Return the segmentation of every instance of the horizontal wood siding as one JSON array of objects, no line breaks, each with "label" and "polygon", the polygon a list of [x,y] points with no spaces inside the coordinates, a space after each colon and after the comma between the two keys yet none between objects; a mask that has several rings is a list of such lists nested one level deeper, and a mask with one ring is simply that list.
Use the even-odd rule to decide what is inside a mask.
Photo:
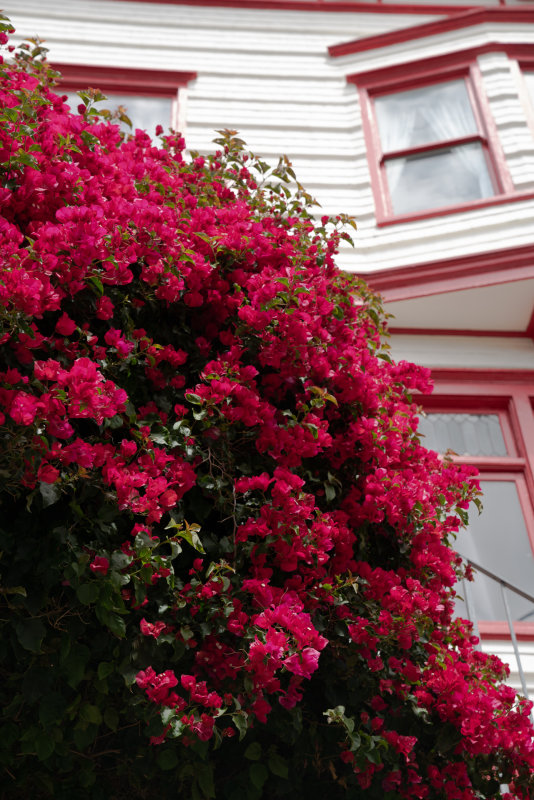
[{"label": "horizontal wood siding", "polygon": [[[340,58],[329,57],[328,46],[431,21],[435,16],[360,13],[315,13],[300,11],[166,5],[90,0],[6,0],[5,8],[21,36],[37,35],[46,40],[51,59],[59,62],[196,71],[199,77],[188,86],[185,107],[185,135],[190,148],[204,152],[211,150],[216,128],[236,128],[252,150],[274,163],[282,153],[291,158],[299,179],[320,204],[319,214],[352,213],[358,221],[354,250],[344,245],[338,259],[341,267],[358,272],[429,261],[438,254],[442,258],[524,244],[533,239],[534,200],[377,228],[358,97],[355,87],[346,83],[347,74],[480,44],[481,31],[469,28],[418,41]],[[491,53],[478,58],[484,83],[512,179],[517,192],[534,191],[534,137],[518,93],[517,78],[505,53]],[[517,40],[534,35],[509,26]]]}]

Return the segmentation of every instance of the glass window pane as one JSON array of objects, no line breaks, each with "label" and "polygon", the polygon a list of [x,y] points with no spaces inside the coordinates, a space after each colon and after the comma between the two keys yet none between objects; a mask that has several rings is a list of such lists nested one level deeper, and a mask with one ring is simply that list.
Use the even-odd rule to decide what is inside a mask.
[{"label": "glass window pane", "polygon": [[[106,93],[106,99],[94,105],[98,108],[113,111],[122,106],[125,110],[132,123],[132,129],[124,123],[117,122],[125,133],[131,133],[137,128],[145,130],[152,136],[157,125],[161,124],[165,130],[171,125],[172,103],[172,98],[168,97],[141,96],[133,95]],[[73,110],[82,102],[76,92],[61,92],[69,97],[67,102]]]},{"label": "glass window pane", "polygon": [[464,80],[452,81],[375,98],[375,106],[381,143],[385,153],[432,143],[442,142],[477,133],[477,129]]},{"label": "glass window pane", "polygon": [[423,444],[430,449],[444,454],[450,448],[456,455],[487,456],[504,456],[508,455],[502,432],[498,414],[440,413],[430,413],[419,419],[419,431],[424,435]]},{"label": "glass window pane", "polygon": [[408,213],[492,197],[494,193],[481,145],[475,142],[461,146],[393,159],[386,160],[386,172],[394,214]]},{"label": "glass window pane", "polygon": [[[470,508],[470,521],[468,529],[461,530],[454,546],[461,555],[472,560],[522,590],[534,596],[534,559],[520,503],[515,481],[482,481],[481,487],[484,494],[483,501],[484,508],[480,516],[475,508]],[[480,620],[505,620],[506,616],[499,583],[478,572],[475,581],[469,584],[475,615]],[[534,621],[534,604],[507,589],[507,596],[513,620]],[[457,605],[458,616],[466,616],[465,606],[460,601]],[[463,590],[461,584],[456,590],[463,596]]]}]

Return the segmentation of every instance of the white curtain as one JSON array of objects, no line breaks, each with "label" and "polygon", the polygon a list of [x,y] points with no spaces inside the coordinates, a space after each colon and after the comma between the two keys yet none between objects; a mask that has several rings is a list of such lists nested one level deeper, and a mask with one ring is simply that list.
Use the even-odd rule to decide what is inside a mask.
[{"label": "white curtain", "polygon": [[[460,138],[478,133],[464,81],[458,80],[376,98],[375,105],[383,153]],[[492,196],[493,190],[480,147],[471,145],[455,148],[451,151],[459,166],[459,175],[463,169],[478,181],[481,197]],[[400,158],[387,161],[389,187],[392,196],[398,185],[406,159]]]},{"label": "white curtain", "polygon": [[[417,118],[417,107],[407,103],[391,102],[391,97],[378,98],[375,104],[383,153],[404,149],[411,146]],[[388,162],[388,180],[390,191],[392,195],[398,184],[404,165],[404,159],[395,159]]]}]

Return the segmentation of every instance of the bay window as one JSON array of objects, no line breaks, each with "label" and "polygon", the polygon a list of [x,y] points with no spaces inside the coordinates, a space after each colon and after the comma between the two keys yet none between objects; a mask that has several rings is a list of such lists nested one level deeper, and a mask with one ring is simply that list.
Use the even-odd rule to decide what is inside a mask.
[{"label": "bay window", "polygon": [[358,87],[373,192],[375,199],[377,224],[387,224],[460,211],[502,201],[505,195],[515,191],[508,171],[475,56],[466,51],[458,53],[348,76],[347,80]]},{"label": "bay window", "polygon": [[381,151],[380,168],[384,173],[393,214],[402,214],[493,197],[495,191],[485,153],[486,141],[479,129],[464,80],[457,80],[374,97],[373,101],[378,128]]},{"label": "bay window", "polygon": [[[461,530],[453,546],[465,558],[525,593],[534,596],[534,516],[532,498],[532,446],[527,444],[534,425],[530,395],[523,387],[512,387],[512,392],[496,397],[483,397],[484,387],[479,387],[480,396],[436,396],[430,400],[431,405],[421,419],[419,428],[424,445],[444,455],[449,455],[455,462],[472,464],[479,469],[483,508],[481,515],[473,505],[469,512],[469,527]],[[468,588],[471,611],[477,619],[481,635],[498,636],[507,634],[506,613],[499,582],[479,571]],[[507,588],[506,597],[516,632],[531,637],[534,633],[534,603]],[[457,614],[467,618],[467,610],[462,598],[466,587],[458,586]]]}]

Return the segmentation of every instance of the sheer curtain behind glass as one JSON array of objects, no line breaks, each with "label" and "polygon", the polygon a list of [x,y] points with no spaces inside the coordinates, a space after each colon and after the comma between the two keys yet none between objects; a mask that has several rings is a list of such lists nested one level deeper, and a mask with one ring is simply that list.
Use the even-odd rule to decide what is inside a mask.
[{"label": "sheer curtain behind glass", "polygon": [[387,160],[387,153],[446,142],[479,134],[464,80],[453,81],[375,98],[375,106],[382,149],[386,157],[386,171],[394,212],[401,213],[445,204],[456,201],[477,199],[493,195],[493,190],[479,142],[439,150],[434,150]]}]

